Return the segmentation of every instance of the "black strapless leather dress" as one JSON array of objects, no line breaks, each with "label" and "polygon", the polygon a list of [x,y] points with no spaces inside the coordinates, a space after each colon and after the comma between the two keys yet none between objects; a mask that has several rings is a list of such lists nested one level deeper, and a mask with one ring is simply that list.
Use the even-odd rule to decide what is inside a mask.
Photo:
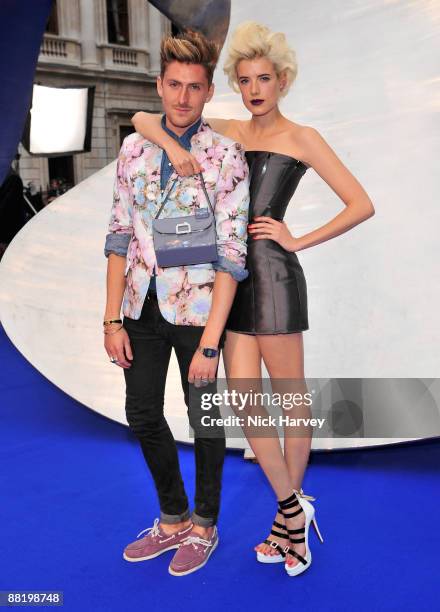
[{"label": "black strapless leather dress", "polygon": [[[308,329],[307,287],[303,270],[296,253],[288,252],[273,240],[254,240],[249,233],[246,269],[250,272],[248,278],[238,283],[237,291],[226,326],[228,330],[255,335],[283,334],[303,331]],[[308,167],[304,163],[287,155],[262,151],[247,151],[246,156],[250,170],[250,204],[249,215],[250,223],[255,216],[268,216],[282,222],[289,202]]]}]

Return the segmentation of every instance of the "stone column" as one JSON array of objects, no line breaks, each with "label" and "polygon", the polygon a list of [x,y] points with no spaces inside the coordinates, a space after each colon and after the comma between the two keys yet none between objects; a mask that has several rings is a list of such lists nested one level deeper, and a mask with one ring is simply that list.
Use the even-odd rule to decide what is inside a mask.
[{"label": "stone column", "polygon": [[128,6],[130,29],[130,46],[134,48],[148,52],[149,44],[149,30],[147,0],[128,0]]},{"label": "stone column", "polygon": [[159,75],[160,71],[160,44],[165,28],[165,19],[157,9],[148,3],[149,38],[149,74],[153,76]]},{"label": "stone column", "polygon": [[97,68],[99,62],[98,51],[96,43],[95,13],[94,0],[80,0],[81,31],[82,57],[82,66],[84,67]]},{"label": "stone column", "polygon": [[80,11],[79,0],[57,0],[58,16],[60,36],[62,37],[74,39],[79,41],[81,36]]},{"label": "stone column", "polygon": [[106,4],[105,0],[94,0],[95,24],[95,29],[96,41],[98,45],[107,44],[108,39],[107,32],[107,23]]}]

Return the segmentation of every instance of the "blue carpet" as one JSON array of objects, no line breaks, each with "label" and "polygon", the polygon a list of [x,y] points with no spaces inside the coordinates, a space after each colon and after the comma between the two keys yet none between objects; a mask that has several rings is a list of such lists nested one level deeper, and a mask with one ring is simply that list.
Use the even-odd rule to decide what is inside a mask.
[{"label": "blue carpet", "polygon": [[[1,527],[0,590],[63,590],[65,611],[188,610],[269,610],[327,611],[426,610],[436,607],[438,596],[438,554],[440,542],[438,526],[440,445],[439,440],[371,450],[313,454],[304,485],[305,491],[316,497],[317,519],[325,541],[322,546],[311,531],[312,567],[300,577],[289,579],[281,565],[266,566],[256,563],[252,546],[265,537],[275,512],[275,502],[259,467],[242,459],[242,452],[228,452],[225,465],[222,509],[219,525],[221,544],[205,568],[187,577],[177,578],[166,573],[172,552],[150,561],[131,565],[122,559],[122,549],[141,529],[151,526],[158,509],[153,486],[138,444],[127,428],[90,411],[52,385],[23,358],[0,327],[1,423],[0,523]],[[185,480],[190,497],[194,489],[193,448],[181,444],[179,451]]]}]

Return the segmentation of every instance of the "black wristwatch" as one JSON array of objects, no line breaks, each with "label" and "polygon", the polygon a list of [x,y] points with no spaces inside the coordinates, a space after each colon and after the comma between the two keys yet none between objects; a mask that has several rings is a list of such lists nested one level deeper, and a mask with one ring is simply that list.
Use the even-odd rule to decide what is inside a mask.
[{"label": "black wristwatch", "polygon": [[217,357],[219,353],[219,349],[209,348],[205,348],[200,346],[196,349],[200,352],[206,357],[209,358],[213,358]]}]

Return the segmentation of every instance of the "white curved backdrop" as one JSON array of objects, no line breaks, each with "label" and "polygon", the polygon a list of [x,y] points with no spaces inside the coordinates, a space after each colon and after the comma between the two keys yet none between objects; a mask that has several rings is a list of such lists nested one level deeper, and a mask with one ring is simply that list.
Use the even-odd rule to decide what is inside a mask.
[{"label": "white curved backdrop", "polygon": [[[436,161],[440,155],[440,135],[438,117],[440,106],[440,4],[434,0],[364,1],[279,0],[268,3],[262,0],[233,1],[230,32],[241,20],[253,18],[285,33],[298,54],[299,76],[281,109],[294,121],[316,127],[367,190],[374,203],[377,215],[348,233],[298,254],[308,281],[310,330],[304,332],[307,377],[319,378],[382,377],[438,377],[440,336],[438,264],[440,260],[438,233],[440,225],[439,176]],[[109,362],[103,346],[102,317],[104,311],[106,261],[103,248],[111,204],[114,162],[52,203],[28,223],[9,246],[0,265],[0,317],[7,334],[24,356],[45,376],[75,399],[112,419],[125,423],[123,373]],[[295,235],[301,235],[323,225],[343,208],[341,201],[311,168],[302,180],[285,217]],[[167,384],[166,413],[177,440],[188,441],[188,427],[177,365],[173,359]],[[247,117],[239,96],[230,91],[220,68],[216,75],[216,97],[206,108],[205,116]],[[315,440],[312,448],[332,448],[391,442],[387,440]],[[241,447],[240,440],[229,440],[230,447]]]}]

